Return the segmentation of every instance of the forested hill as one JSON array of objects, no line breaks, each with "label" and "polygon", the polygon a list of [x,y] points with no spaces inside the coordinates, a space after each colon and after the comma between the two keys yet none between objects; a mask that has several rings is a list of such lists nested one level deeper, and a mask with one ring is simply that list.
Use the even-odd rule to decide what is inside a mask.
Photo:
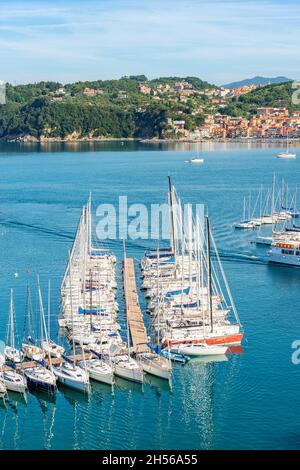
[{"label": "forested hill", "polygon": [[287,82],[285,83],[275,84],[264,86],[243,95],[238,98],[235,98],[230,101],[226,107],[220,109],[220,112],[224,114],[229,114],[233,116],[243,116],[247,117],[252,114],[255,114],[258,107],[270,106],[273,107],[283,107],[289,109],[289,111],[298,110],[300,109],[300,105],[293,104],[292,99],[293,94],[295,91],[292,86],[292,82]]},{"label": "forested hill", "polygon": [[72,140],[86,138],[130,138],[175,137],[174,121],[185,121],[185,129],[190,132],[203,123],[205,114],[214,114],[218,112],[234,115],[249,115],[255,113],[258,106],[285,106],[292,109],[291,98],[292,92],[291,83],[263,87],[237,98],[221,98],[220,89],[196,77],[166,77],[150,80],[142,74],[138,76],[124,77],[118,80],[100,80],[62,85],[56,82],[43,82],[32,84],[14,86],[7,84],[7,97],[6,104],[0,106],[0,139],[11,140],[61,140]]},{"label": "forested hill", "polygon": [[[192,103],[180,102],[178,92],[180,87],[178,83],[183,83],[196,93],[213,86],[195,77],[171,77],[149,80],[145,76],[141,75],[114,80],[81,82],[64,85],[54,82],[42,82],[33,84],[13,86],[7,83],[7,104],[0,107],[0,139],[16,139],[31,136],[37,139],[65,139],[111,137],[117,138],[140,137],[162,137],[162,133],[168,126],[168,118],[178,119],[182,114],[186,115],[187,127],[192,128],[199,124],[202,118],[191,115]],[[196,101],[201,103],[205,98],[197,97]]]}]

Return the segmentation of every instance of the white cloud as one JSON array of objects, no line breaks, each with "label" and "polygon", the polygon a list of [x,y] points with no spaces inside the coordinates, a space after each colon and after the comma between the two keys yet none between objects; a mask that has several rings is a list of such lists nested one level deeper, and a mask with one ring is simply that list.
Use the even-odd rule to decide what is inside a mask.
[{"label": "white cloud", "polygon": [[[153,0],[149,1],[117,0],[110,2],[103,0],[87,0],[83,2],[54,0],[50,2],[26,2],[26,9],[23,3],[1,3],[0,32],[0,53],[4,58],[2,62],[8,78],[15,75],[26,63],[32,70],[32,79],[37,74],[48,73],[47,60],[51,61],[51,74],[56,73],[57,79],[63,80],[68,66],[71,74],[84,78],[126,74],[133,71],[144,72],[151,76],[161,75],[164,70],[183,75],[193,73],[216,82],[231,73],[225,67],[237,70],[245,77],[251,69],[261,74],[261,66],[274,69],[279,63],[279,70],[284,74],[288,61],[296,63],[289,70],[297,69],[296,60],[299,55],[298,32],[300,20],[300,7],[296,3],[282,4],[275,1],[203,1]],[[5,65],[5,57],[9,51],[13,52],[17,60]]]}]

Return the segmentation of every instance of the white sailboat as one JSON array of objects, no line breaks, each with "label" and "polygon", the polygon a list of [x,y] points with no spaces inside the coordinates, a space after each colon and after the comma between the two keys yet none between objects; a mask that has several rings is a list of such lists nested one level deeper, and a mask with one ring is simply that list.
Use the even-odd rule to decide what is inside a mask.
[{"label": "white sailboat", "polygon": [[190,344],[180,345],[177,350],[178,353],[181,354],[189,356],[207,356],[224,355],[228,351],[228,347],[226,346],[208,345],[205,343],[200,343],[196,344]]},{"label": "white sailboat", "polygon": [[154,352],[149,351],[149,352],[138,354],[137,358],[140,363],[143,370],[147,373],[158,377],[166,380],[170,380],[172,375],[172,370],[171,365],[169,360],[164,357],[159,355]]},{"label": "white sailboat", "polygon": [[65,349],[61,346],[57,344],[53,341],[52,342],[50,333],[51,325],[50,319],[51,309],[51,298],[50,294],[51,290],[51,285],[49,280],[48,287],[48,311],[47,316],[48,314],[48,341],[42,340],[41,343],[41,347],[44,352],[47,356],[49,353],[51,357],[56,358],[60,358],[64,355],[65,351]]},{"label": "white sailboat", "polygon": [[0,399],[4,399],[5,398],[7,394],[7,390],[5,385],[0,375]]},{"label": "white sailboat", "polygon": [[289,151],[289,142],[288,133],[287,131],[286,147],[286,151],[281,153],[277,154],[277,158],[286,159],[294,159],[296,158],[296,154],[292,152]]},{"label": "white sailboat", "polygon": [[13,293],[13,289],[11,289],[10,294],[10,303],[9,324],[8,329],[9,331],[7,345],[4,352],[6,361],[17,364],[18,363],[22,362],[24,356],[22,352],[18,349],[16,349],[15,344],[15,339],[14,318],[14,314]]},{"label": "white sailboat", "polygon": [[26,310],[27,322],[27,337],[23,340],[22,345],[22,350],[25,357],[31,360],[36,361],[41,361],[44,359],[45,355],[44,351],[39,347],[37,346],[32,334],[33,314],[31,300],[31,295],[29,286],[27,286]]},{"label": "white sailboat", "polygon": [[86,361],[82,361],[78,362],[79,367],[86,370],[88,373],[90,378],[96,381],[104,383],[110,385],[114,385],[114,372],[112,367],[107,363],[98,358],[93,358],[91,359],[87,359]]},{"label": "white sailboat", "polygon": [[[48,369],[44,361],[39,361],[34,367],[23,370],[26,377],[28,386],[33,389],[51,394],[55,393],[57,388],[56,382],[56,378],[53,372],[52,363],[50,354],[48,354]],[[40,285],[38,276],[37,280],[38,288],[38,293],[40,313],[40,327],[41,343],[45,339],[46,343],[48,340],[47,330],[46,327],[42,299]]]},{"label": "white sailboat", "polygon": [[[74,337],[73,335],[72,341],[73,361],[68,360],[64,356],[65,362],[61,365],[53,368],[54,373],[59,383],[76,390],[88,393],[90,392],[90,388],[89,375],[84,366],[84,369],[76,365],[76,361],[75,357],[76,351]],[[69,255],[69,279],[71,310],[72,325],[74,330],[74,315],[72,299],[72,273],[71,268],[70,253]]]},{"label": "white sailboat", "polygon": [[143,383],[144,377],[143,370],[139,365],[136,360],[133,359],[130,355],[125,353],[126,354],[116,355],[111,357],[111,361],[113,365],[114,369],[115,375],[127,380],[140,383]]},{"label": "white sailboat", "polygon": [[23,374],[18,373],[16,370],[12,369],[4,369],[6,370],[2,370],[1,377],[2,380],[7,390],[15,392],[24,394],[27,388],[27,382]]}]

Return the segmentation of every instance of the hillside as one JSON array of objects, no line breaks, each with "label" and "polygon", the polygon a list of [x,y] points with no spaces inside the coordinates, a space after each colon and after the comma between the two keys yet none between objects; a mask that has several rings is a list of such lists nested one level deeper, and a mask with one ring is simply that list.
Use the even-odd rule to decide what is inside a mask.
[{"label": "hillside", "polygon": [[291,102],[292,90],[291,82],[265,86],[238,97],[224,96],[221,89],[196,77],[165,77],[149,80],[143,75],[124,77],[118,80],[103,80],[80,82],[63,85],[56,82],[43,82],[32,84],[13,86],[7,83],[7,104],[0,107],[0,140],[40,141],[115,138],[179,138],[196,129],[203,124],[206,115],[214,115],[219,112],[224,115],[248,117],[255,113],[258,106],[286,107],[290,110],[297,109]]},{"label": "hillside", "polygon": [[290,81],[292,80],[288,78],[283,76],[273,77],[267,77],[257,76],[255,77],[234,82],[223,85],[224,88],[230,89],[241,88],[239,87],[254,85],[261,86],[273,84],[278,84]]},{"label": "hillside", "polygon": [[294,91],[292,88],[292,82],[287,82],[278,84],[270,85],[257,89],[241,96],[237,99],[232,99],[230,103],[225,107],[219,110],[223,114],[229,114],[233,116],[248,116],[256,113],[257,107],[271,106],[276,107],[284,107],[290,110],[299,110],[300,106],[292,105],[292,95]]},{"label": "hillside", "polygon": [[33,84],[13,86],[7,83],[7,105],[0,107],[0,139],[11,140],[21,140],[26,137],[40,140],[47,139],[108,138],[118,138],[140,137],[144,138],[162,137],[163,133],[168,131],[170,121],[181,118],[185,120],[187,129],[193,129],[204,118],[191,112],[195,109],[207,106],[207,97],[201,92],[206,89],[213,89],[212,85],[195,77],[164,77],[149,81],[144,75],[119,78],[119,80],[103,80],[79,82],[63,85],[56,82],[42,82]]}]

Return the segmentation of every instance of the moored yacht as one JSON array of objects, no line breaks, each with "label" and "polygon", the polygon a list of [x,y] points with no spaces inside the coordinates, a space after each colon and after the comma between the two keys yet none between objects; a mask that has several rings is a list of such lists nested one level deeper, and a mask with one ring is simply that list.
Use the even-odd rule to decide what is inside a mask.
[{"label": "moored yacht", "polygon": [[149,351],[149,352],[138,354],[137,359],[141,366],[143,370],[149,374],[156,376],[163,379],[170,380],[172,373],[172,368],[169,360],[164,357],[157,354]]},{"label": "moored yacht", "polygon": [[115,375],[127,380],[140,383],[143,383],[144,377],[143,371],[139,364],[131,357],[127,354],[123,354],[119,355],[111,356],[111,361],[114,368]]},{"label": "moored yacht", "polygon": [[85,370],[78,366],[73,363],[65,362],[60,366],[54,367],[53,371],[59,383],[82,392],[89,393],[90,389],[89,374]]},{"label": "moored yacht", "polygon": [[7,369],[2,371],[2,380],[6,386],[7,390],[20,393],[25,393],[25,392],[27,388],[27,383],[25,377],[13,369]]},{"label": "moored yacht", "polygon": [[112,367],[107,363],[97,358],[87,359],[88,360],[78,362],[79,367],[86,370],[90,378],[96,381],[108,384],[109,385],[113,385],[114,381],[114,372]]},{"label": "moored yacht", "polygon": [[47,369],[44,365],[40,364],[36,364],[36,366],[24,369],[24,374],[27,380],[28,388],[38,391],[45,392],[49,394],[55,394],[57,386],[56,385],[56,378],[52,371]]}]

